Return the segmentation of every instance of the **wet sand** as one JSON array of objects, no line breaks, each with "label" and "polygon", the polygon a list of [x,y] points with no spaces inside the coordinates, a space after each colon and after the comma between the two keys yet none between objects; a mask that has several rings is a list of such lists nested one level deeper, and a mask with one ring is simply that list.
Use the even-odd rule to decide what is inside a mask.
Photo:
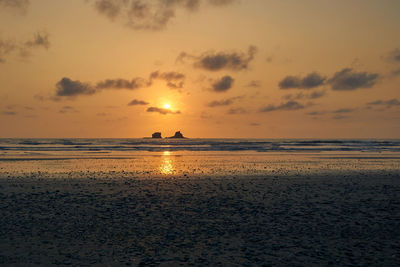
[{"label": "wet sand", "polygon": [[0,172],[0,265],[11,266],[51,265],[110,266],[124,265],[199,266],[310,266],[315,265],[330,266],[400,266],[400,170],[382,167],[372,170],[335,168],[331,170],[307,171],[288,171],[284,169],[274,169],[264,173],[232,175],[178,173],[170,176],[144,172],[110,171],[44,172],[36,171],[26,172],[6,171]]}]

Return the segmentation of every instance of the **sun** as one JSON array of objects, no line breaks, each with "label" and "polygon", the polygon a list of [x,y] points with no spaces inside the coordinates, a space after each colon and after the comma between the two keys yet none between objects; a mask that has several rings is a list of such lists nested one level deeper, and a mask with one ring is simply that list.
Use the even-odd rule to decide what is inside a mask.
[{"label": "sun", "polygon": [[166,109],[170,109],[171,107],[171,105],[169,104],[164,104],[164,108]]}]

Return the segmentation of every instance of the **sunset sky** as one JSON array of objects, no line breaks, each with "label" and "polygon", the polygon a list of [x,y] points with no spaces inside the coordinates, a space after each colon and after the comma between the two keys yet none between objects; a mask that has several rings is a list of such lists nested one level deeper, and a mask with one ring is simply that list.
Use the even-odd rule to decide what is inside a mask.
[{"label": "sunset sky", "polygon": [[179,129],[187,137],[272,138],[400,138],[400,0],[115,0],[0,0],[0,137],[145,137],[158,130],[168,137]]}]

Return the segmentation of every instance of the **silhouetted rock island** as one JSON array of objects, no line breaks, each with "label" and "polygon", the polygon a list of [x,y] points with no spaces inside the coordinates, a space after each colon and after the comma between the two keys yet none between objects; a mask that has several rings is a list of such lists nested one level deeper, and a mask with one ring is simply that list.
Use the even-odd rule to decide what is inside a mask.
[{"label": "silhouetted rock island", "polygon": [[[169,137],[165,137],[168,139],[172,138],[173,139],[183,139],[187,137],[184,137],[182,133],[179,131],[177,131],[174,136]],[[153,133],[151,138],[154,139],[161,139],[162,137],[162,136],[161,132],[157,132]],[[144,137],[145,139],[149,139],[151,137]]]},{"label": "silhouetted rock island", "polygon": [[178,139],[181,138],[185,138],[181,132],[179,131],[177,131],[174,136],[170,137],[167,138],[174,138]]},{"label": "silhouetted rock island", "polygon": [[161,132],[156,132],[152,134],[152,138],[162,138]]}]

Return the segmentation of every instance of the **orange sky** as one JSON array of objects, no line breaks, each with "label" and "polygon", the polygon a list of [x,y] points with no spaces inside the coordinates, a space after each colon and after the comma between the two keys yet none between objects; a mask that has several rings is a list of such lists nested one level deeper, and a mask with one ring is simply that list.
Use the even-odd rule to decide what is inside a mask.
[{"label": "orange sky", "polygon": [[152,132],[161,131],[166,137],[179,130],[189,137],[306,138],[400,138],[400,15],[400,0],[344,0],[332,1],[310,0],[232,0],[172,0],[73,0],[65,1],[43,0],[0,0],[0,137],[137,137],[150,136]]}]

